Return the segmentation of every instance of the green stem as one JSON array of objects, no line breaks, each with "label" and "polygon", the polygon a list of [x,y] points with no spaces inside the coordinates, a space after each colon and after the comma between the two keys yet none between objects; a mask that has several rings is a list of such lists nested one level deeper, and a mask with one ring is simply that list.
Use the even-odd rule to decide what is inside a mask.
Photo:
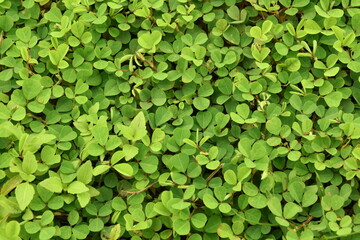
[{"label": "green stem", "polygon": [[232,209],[233,213],[234,213],[241,218],[246,221],[253,225],[261,225],[272,226],[277,227],[280,225],[276,224],[268,223],[263,223],[261,222],[255,223],[252,221],[248,219],[247,219],[240,214],[236,211],[234,210],[236,209]]},{"label": "green stem", "polygon": [[330,239],[334,239],[346,237],[358,234],[360,234],[360,232],[353,232],[351,233],[346,235],[338,236],[323,236],[320,238],[325,238],[326,240]]}]

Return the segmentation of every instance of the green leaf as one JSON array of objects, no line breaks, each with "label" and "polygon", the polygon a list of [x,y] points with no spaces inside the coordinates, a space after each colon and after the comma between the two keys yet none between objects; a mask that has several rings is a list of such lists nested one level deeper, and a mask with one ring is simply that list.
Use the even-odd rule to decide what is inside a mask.
[{"label": "green leaf", "polygon": [[197,228],[203,228],[205,225],[207,221],[207,216],[203,213],[197,213],[193,215],[190,220],[194,227],[195,226]]},{"label": "green leaf", "polygon": [[261,33],[261,28],[257,26],[255,26],[251,28],[250,31],[250,35],[255,38],[261,38],[262,32]]},{"label": "green leaf", "polygon": [[196,143],[193,141],[187,138],[185,138],[184,137],[183,142],[195,148],[197,148],[198,147]]},{"label": "green leaf", "polygon": [[288,188],[291,196],[298,202],[300,202],[302,200],[305,189],[305,184],[303,182],[297,181],[295,181],[291,183]]},{"label": "green leaf", "polygon": [[360,62],[356,61],[352,61],[348,63],[347,66],[349,69],[356,73],[359,73],[360,71]]},{"label": "green leaf", "polygon": [[130,127],[133,131],[133,136],[132,140],[135,141],[142,139],[147,134],[146,125],[146,120],[143,112],[139,112],[135,117],[130,124]]},{"label": "green leaf", "polygon": [[16,30],[16,36],[17,36],[19,40],[26,42],[28,42],[30,40],[31,36],[31,31],[30,27],[23,27],[25,28],[20,28]]},{"label": "green leaf", "polygon": [[180,235],[186,235],[190,233],[190,222],[187,220],[178,219],[174,221],[173,226],[176,233]]},{"label": "green leaf", "polygon": [[196,109],[200,110],[200,111],[204,110],[208,108],[210,104],[210,100],[206,98],[202,97],[196,97],[193,102],[194,105]]},{"label": "green leaf", "polygon": [[184,172],[187,170],[189,163],[190,160],[188,155],[187,155],[183,153],[179,153],[171,157],[173,164],[179,171]]},{"label": "green leaf", "polygon": [[8,81],[12,78],[13,74],[13,70],[11,69],[4,69],[6,70],[2,70],[0,73],[0,81]]},{"label": "green leaf", "polygon": [[81,37],[84,32],[84,28],[85,30],[84,24],[80,22],[76,22],[72,24],[71,27],[71,31],[77,38],[81,38]]},{"label": "green leaf", "polygon": [[84,208],[90,201],[90,199],[91,197],[89,192],[82,192],[84,193],[77,194],[77,198],[79,202],[81,207]]},{"label": "green leaf", "polygon": [[60,178],[56,177],[50,177],[40,182],[39,185],[40,185],[50,191],[50,192],[61,193],[63,189],[62,183]]},{"label": "green leaf", "polygon": [[24,172],[28,174],[32,174],[35,173],[38,167],[38,163],[37,163],[35,155],[30,152],[26,152],[24,155],[23,163],[22,164],[22,168]]},{"label": "green leaf", "polygon": [[172,113],[165,108],[163,107],[158,107],[155,113],[155,120],[156,126],[160,126],[168,121],[173,117]]},{"label": "green leaf", "polygon": [[334,210],[338,210],[342,208],[344,204],[345,200],[342,196],[338,195],[334,195],[333,197],[332,195],[331,202],[331,208]]},{"label": "green leaf", "polygon": [[27,182],[23,183],[22,183],[16,187],[15,192],[15,196],[20,209],[23,210],[29,205],[33,198],[35,193],[34,187],[29,183]]},{"label": "green leaf", "polygon": [[237,173],[238,181],[241,182],[249,176],[251,172],[251,169],[245,166],[241,166],[243,167],[240,167],[236,170],[238,170]]},{"label": "green leaf", "polygon": [[228,16],[234,20],[240,20],[240,12],[239,8],[235,5],[231,6],[231,7],[227,9],[227,12]]},{"label": "green leaf", "polygon": [[139,162],[140,167],[144,170],[145,173],[151,174],[156,172],[158,168],[159,161],[157,157],[155,156],[149,156],[141,160],[140,164]]},{"label": "green leaf", "polygon": [[126,162],[127,161],[133,158],[138,154],[139,150],[137,147],[132,145],[127,144],[123,146],[123,150],[125,158]]},{"label": "green leaf", "polygon": [[278,135],[280,133],[281,129],[282,122],[281,121],[278,117],[275,117],[267,121],[266,125],[266,129],[271,133],[275,135]]},{"label": "green leaf", "polygon": [[309,19],[305,21],[304,25],[304,29],[306,33],[311,34],[317,34],[321,32],[322,30],[322,29],[318,24],[318,23],[313,20]]},{"label": "green leaf", "polygon": [[310,2],[310,0],[294,0],[292,4],[293,7],[299,8],[307,6]]},{"label": "green leaf", "polygon": [[206,193],[203,197],[203,201],[206,207],[208,207],[210,209],[216,209],[218,206],[219,205],[217,200],[215,199],[213,195]]},{"label": "green leaf", "polygon": [[20,224],[16,221],[13,220],[9,222],[6,225],[5,231],[5,235],[9,237],[13,237],[15,238],[19,235],[20,231]]},{"label": "green leaf", "polygon": [[312,191],[308,191],[310,190],[306,191],[305,192],[302,199],[302,206],[304,207],[308,207],[315,203],[318,199],[317,193]]},{"label": "green leaf", "polygon": [[57,23],[61,22],[61,19],[62,15],[60,9],[55,6],[53,7],[51,7],[51,8],[48,12],[44,14],[45,19],[46,19],[52,22],[59,22]]},{"label": "green leaf", "polygon": [[9,16],[5,15],[1,15],[3,16],[0,16],[0,29],[6,32],[7,32],[13,27],[14,23],[13,19]]},{"label": "green leaf", "polygon": [[106,118],[102,117],[101,117],[97,123],[92,129],[92,133],[94,137],[97,141],[100,144],[104,146],[108,140],[109,132],[107,125]]},{"label": "green leaf", "polygon": [[182,141],[186,138],[189,138],[191,136],[191,132],[188,130],[184,128],[176,128],[173,132],[173,136],[176,142],[179,146],[183,145],[184,142]]},{"label": "green leaf", "polygon": [[9,119],[11,114],[11,112],[7,107],[7,106],[2,103],[0,103],[0,119]]},{"label": "green leaf", "polygon": [[229,238],[233,236],[234,235],[232,230],[230,226],[226,223],[222,223],[218,226],[217,230],[217,234],[222,238]]},{"label": "green leaf", "polygon": [[227,170],[224,174],[224,178],[227,183],[231,185],[236,185],[237,183],[237,177],[234,171],[230,170]]},{"label": "green leaf", "polygon": [[70,184],[67,188],[67,191],[71,194],[78,194],[83,193],[89,191],[89,188],[83,183],[79,181],[75,181],[71,183]]},{"label": "green leaf", "polygon": [[299,59],[295,58],[290,58],[286,59],[284,63],[287,68],[287,70],[291,72],[295,72],[299,70],[301,66],[301,63]]},{"label": "green leaf", "polygon": [[41,225],[44,226],[49,224],[53,222],[54,218],[54,215],[52,211],[48,210],[46,210],[43,214],[41,218]]},{"label": "green leaf", "polygon": [[91,161],[86,161],[85,163],[80,166],[77,172],[77,180],[85,184],[89,184],[91,182],[92,178],[92,173],[93,169],[92,166]]},{"label": "green leaf", "polygon": [[164,105],[167,100],[165,92],[162,89],[158,88],[153,88],[151,91],[152,102],[155,104],[153,105],[160,106]]},{"label": "green leaf", "polygon": [[162,35],[160,31],[159,31],[156,30],[151,33],[145,33],[141,35],[138,39],[138,42],[140,46],[146,49],[151,49],[161,41]]},{"label": "green leaf", "polygon": [[116,164],[113,168],[118,172],[123,175],[130,177],[133,176],[133,169],[130,164],[126,163],[119,163],[121,164]]},{"label": "green leaf", "polygon": [[85,193],[81,193],[77,194],[77,198],[79,202],[81,207],[84,208],[90,201],[90,199],[91,197],[89,192],[83,192]]},{"label": "green leaf", "polygon": [[352,152],[353,156],[357,158],[359,161],[360,159],[360,148],[359,147],[355,147],[357,148],[354,148]]},{"label": "green leaf", "polygon": [[342,93],[340,92],[333,92],[329,94],[324,97],[324,99],[326,103],[329,107],[339,107],[342,99]]},{"label": "green leaf", "polygon": [[220,91],[224,94],[228,95],[232,94],[233,90],[233,82],[228,78],[223,78],[225,79],[220,79],[218,82],[218,87]]},{"label": "green leaf", "polygon": [[104,227],[104,223],[100,218],[96,218],[94,219],[90,219],[89,224],[89,230],[93,232],[97,232],[101,231]]},{"label": "green leaf", "polygon": [[33,77],[26,80],[24,80],[22,87],[23,93],[26,99],[29,100],[30,100],[36,97],[41,92],[42,88],[41,84],[38,78]]},{"label": "green leaf", "polygon": [[285,204],[283,212],[284,212],[284,218],[289,219],[290,219],[296,216],[296,214],[302,211],[302,208],[298,205],[292,202],[289,202]]},{"label": "green leaf", "polygon": [[281,201],[276,197],[270,197],[268,200],[267,204],[271,212],[275,215],[281,217],[282,215],[282,208]]},{"label": "green leaf", "polygon": [[257,209],[261,209],[266,207],[267,206],[267,202],[268,200],[263,194],[259,193],[255,196],[253,196],[248,198],[248,202],[250,205],[251,206]]},{"label": "green leaf", "polygon": [[50,239],[54,236],[56,232],[56,228],[54,227],[44,227],[46,228],[42,228],[39,235],[39,239],[41,240]]},{"label": "green leaf", "polygon": [[93,170],[93,175],[96,176],[101,174],[107,171],[110,167],[111,166],[105,165],[100,165],[96,166]]},{"label": "green leaf", "polygon": [[278,42],[276,43],[275,44],[275,48],[278,53],[283,56],[286,56],[288,53],[288,48],[284,43]]},{"label": "green leaf", "polygon": [[34,234],[40,231],[41,227],[39,223],[37,222],[26,222],[24,226],[27,233],[32,234]]}]

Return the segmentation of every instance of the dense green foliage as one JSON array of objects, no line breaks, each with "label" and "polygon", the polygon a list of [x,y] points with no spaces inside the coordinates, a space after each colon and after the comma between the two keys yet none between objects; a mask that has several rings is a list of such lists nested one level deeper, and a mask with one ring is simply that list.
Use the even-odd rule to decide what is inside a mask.
[{"label": "dense green foliage", "polygon": [[59,0],[0,0],[0,240],[31,239],[133,239],[241,240],[270,239],[304,240],[323,239],[360,239],[359,187],[360,133],[360,0]]}]

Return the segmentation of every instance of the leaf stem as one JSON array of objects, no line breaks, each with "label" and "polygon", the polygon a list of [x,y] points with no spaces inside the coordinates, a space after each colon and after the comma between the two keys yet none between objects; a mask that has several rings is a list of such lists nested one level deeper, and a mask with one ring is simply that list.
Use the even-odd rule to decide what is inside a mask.
[{"label": "leaf stem", "polygon": [[122,192],[126,194],[136,195],[141,193],[147,190],[159,182],[157,181],[156,181],[152,183],[146,187],[138,191],[133,192],[124,190]]},{"label": "leaf stem", "polygon": [[328,237],[324,235],[321,237],[325,237],[326,240],[330,239],[334,239],[346,237],[354,235],[360,234],[360,232],[353,232],[351,233],[346,235],[338,236],[330,236]]},{"label": "leaf stem", "polygon": [[219,165],[206,179],[206,182],[209,182],[212,178],[225,164],[223,163]]},{"label": "leaf stem", "polygon": [[308,219],[299,225],[294,227],[293,231],[296,231],[301,228],[305,227],[305,225],[309,223],[313,218],[313,216],[309,216]]},{"label": "leaf stem", "polygon": [[140,52],[136,51],[136,58],[142,61],[150,66],[153,70],[157,72],[157,69],[154,65],[154,63],[146,59]]},{"label": "leaf stem", "polygon": [[276,224],[269,223],[257,222],[257,223],[252,221],[252,220],[247,219],[240,214],[238,213],[239,212],[234,210],[236,209],[232,209],[233,213],[234,213],[241,218],[246,221],[253,225],[259,225],[272,226],[277,227],[280,225]]},{"label": "leaf stem", "polygon": [[44,120],[40,117],[38,117],[30,113],[27,113],[26,116],[30,117],[41,122],[42,123],[47,126],[47,124],[45,120]]}]

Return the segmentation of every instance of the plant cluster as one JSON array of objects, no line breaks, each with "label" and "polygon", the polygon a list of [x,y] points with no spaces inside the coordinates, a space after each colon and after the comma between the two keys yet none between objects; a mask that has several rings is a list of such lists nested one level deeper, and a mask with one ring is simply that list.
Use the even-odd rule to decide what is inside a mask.
[{"label": "plant cluster", "polygon": [[102,239],[106,240],[127,239],[246,240],[269,239],[303,240],[324,239],[360,239],[359,187],[360,133],[360,0],[36,0],[0,0],[0,240],[27,239]]}]

